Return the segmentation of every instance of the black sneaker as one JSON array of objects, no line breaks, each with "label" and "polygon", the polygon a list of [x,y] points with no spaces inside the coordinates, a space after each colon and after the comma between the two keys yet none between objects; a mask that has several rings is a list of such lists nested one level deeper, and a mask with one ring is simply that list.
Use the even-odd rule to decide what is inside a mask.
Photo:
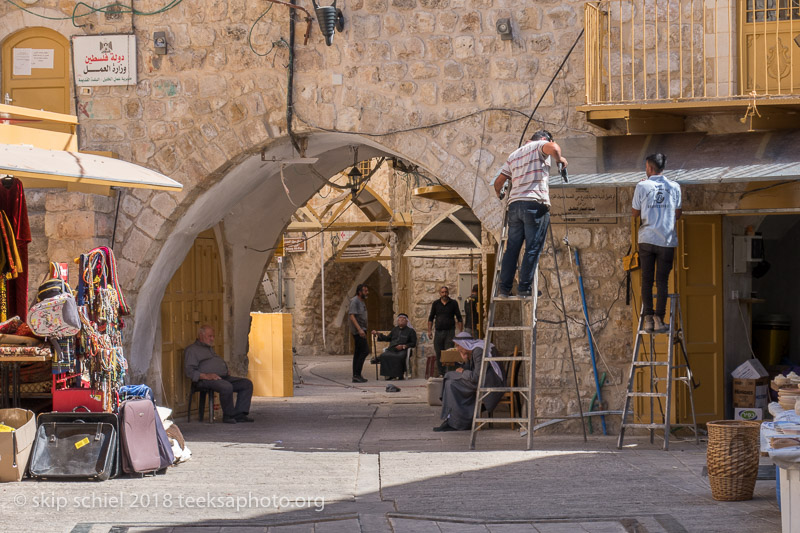
[{"label": "black sneaker", "polygon": [[499,290],[497,295],[496,298],[499,299],[505,299],[510,297],[510,293],[501,289],[502,290]]},{"label": "black sneaker", "polygon": [[223,416],[223,423],[230,424],[235,424],[237,423],[237,419],[234,417]]},{"label": "black sneaker", "polygon": [[244,422],[250,423],[255,422],[253,418],[248,416],[245,414],[240,414],[235,417],[236,422],[239,423],[246,423]]},{"label": "black sneaker", "polygon": [[368,380],[362,376],[353,376],[352,381],[354,383],[366,383]]}]

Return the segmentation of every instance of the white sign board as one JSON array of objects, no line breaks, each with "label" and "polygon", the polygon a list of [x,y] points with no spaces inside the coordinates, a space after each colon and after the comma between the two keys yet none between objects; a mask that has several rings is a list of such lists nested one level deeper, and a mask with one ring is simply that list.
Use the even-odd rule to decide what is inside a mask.
[{"label": "white sign board", "polygon": [[98,86],[133,85],[137,84],[136,69],[136,39],[134,35],[95,35],[93,36],[74,36],[73,41],[74,74],[77,86]]}]

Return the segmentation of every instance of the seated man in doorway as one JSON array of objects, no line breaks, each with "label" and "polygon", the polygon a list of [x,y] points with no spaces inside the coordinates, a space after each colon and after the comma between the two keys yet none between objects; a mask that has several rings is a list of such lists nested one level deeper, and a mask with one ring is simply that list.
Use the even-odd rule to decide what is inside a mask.
[{"label": "seated man in doorway", "polygon": [[[255,420],[248,416],[253,392],[253,383],[248,379],[229,375],[227,365],[223,359],[215,353],[213,347],[215,339],[214,329],[208,325],[204,325],[199,328],[196,341],[185,349],[184,354],[185,374],[202,389],[211,390],[219,394],[223,415],[223,422],[232,424],[237,423],[252,422]],[[233,400],[233,393],[237,394],[235,406]]]},{"label": "seated man in doorway", "polygon": [[[441,417],[443,421],[441,425],[432,430],[437,431],[471,430],[472,421],[480,376],[481,361],[484,355],[484,341],[473,339],[470,334],[463,332],[455,336],[454,342],[463,362],[462,367],[447,373],[444,378],[442,393],[442,406]],[[501,387],[504,383],[501,369],[498,363],[492,362],[487,369],[484,386],[493,387]],[[503,392],[492,392],[482,402],[489,412],[493,411],[503,396]],[[497,351],[494,345],[490,345],[491,355],[497,357]]]},{"label": "seated man in doorway", "polygon": [[395,379],[403,380],[406,370],[406,349],[415,347],[417,343],[417,336],[415,330],[408,325],[408,316],[404,313],[399,313],[397,319],[397,326],[392,329],[388,335],[380,334],[376,331],[372,331],[373,337],[377,336],[377,341],[389,341],[389,347],[379,355],[381,371],[381,375],[385,377],[387,381]]}]

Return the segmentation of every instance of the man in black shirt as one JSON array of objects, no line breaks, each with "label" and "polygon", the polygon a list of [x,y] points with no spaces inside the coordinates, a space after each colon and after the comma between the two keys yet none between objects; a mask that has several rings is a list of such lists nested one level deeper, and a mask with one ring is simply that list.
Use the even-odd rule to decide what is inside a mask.
[{"label": "man in black shirt", "polygon": [[[444,376],[445,370],[441,363],[441,350],[454,347],[453,340],[455,336],[455,327],[457,322],[459,333],[463,330],[462,316],[458,306],[457,302],[449,298],[449,290],[447,286],[440,287],[440,299],[433,302],[429,316],[428,323],[428,337],[433,336],[433,340],[437,366],[437,371],[440,376]],[[435,319],[435,335],[432,335],[432,328],[434,324]]]}]

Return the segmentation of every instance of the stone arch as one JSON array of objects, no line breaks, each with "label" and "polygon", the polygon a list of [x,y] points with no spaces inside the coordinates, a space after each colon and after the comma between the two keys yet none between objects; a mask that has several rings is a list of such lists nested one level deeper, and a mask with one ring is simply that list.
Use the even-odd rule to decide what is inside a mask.
[{"label": "stone arch", "polygon": [[[284,166],[281,180],[281,162],[297,157],[286,137],[265,146],[262,152],[242,154],[235,165],[229,161],[227,170],[209,186],[196,185],[172,211],[172,215],[160,225],[153,240],[136,233],[121,239],[122,256],[137,256],[142,259],[132,276],[140,289],[135,295],[136,314],[133,321],[129,368],[134,379],[144,377],[150,369],[160,366],[160,340],[157,336],[158,314],[152,311],[159,308],[165,287],[182,261],[198,233],[219,224],[225,241],[226,272],[225,287],[226,356],[234,362],[243,358],[247,350],[247,335],[249,328],[249,308],[263,269],[279,236],[290,221],[292,214],[323,186],[323,182],[313,176],[304,165]],[[322,175],[330,176],[352,164],[352,156],[347,146],[358,145],[361,159],[385,156],[396,156],[424,167],[416,155],[396,150],[397,138],[384,145],[360,136],[337,133],[315,133],[307,137],[306,157],[319,158],[315,166]],[[435,176],[455,189],[470,205],[474,202],[483,225],[495,228],[501,219],[499,201],[490,201],[489,186],[474,176],[446,172]],[[214,180],[215,174],[207,177],[207,181]]]}]

